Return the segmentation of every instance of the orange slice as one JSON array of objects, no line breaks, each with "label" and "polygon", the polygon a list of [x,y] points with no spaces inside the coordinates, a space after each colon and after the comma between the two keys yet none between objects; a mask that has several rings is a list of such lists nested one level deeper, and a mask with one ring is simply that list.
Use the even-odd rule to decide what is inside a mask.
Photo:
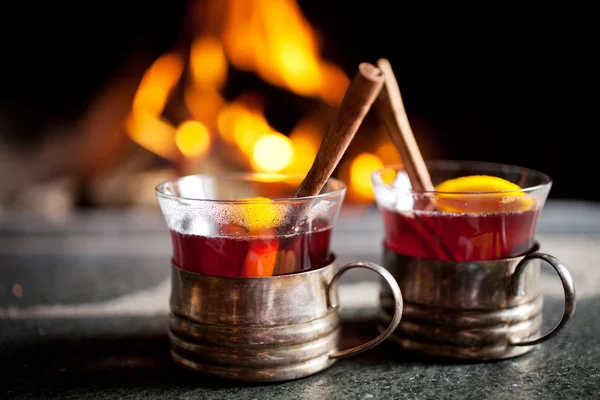
[{"label": "orange slice", "polygon": [[279,224],[281,217],[281,205],[275,205],[272,200],[265,197],[254,197],[242,199],[249,202],[247,204],[242,204],[241,214],[244,224],[252,234],[262,235],[264,233],[272,232],[274,227]]},{"label": "orange slice", "polygon": [[521,190],[517,184],[495,176],[479,175],[473,175],[447,180],[437,185],[434,190],[441,193],[437,194],[435,202],[438,209],[445,212],[476,213],[507,212],[529,210],[533,205],[533,199]]},{"label": "orange slice", "polygon": [[274,227],[277,222],[279,213],[270,199],[262,197],[246,198],[249,203],[243,205],[243,215],[245,223],[249,228],[251,236],[267,236],[264,238],[256,238],[250,239],[248,250],[242,269],[241,276],[249,277],[266,276],[272,276],[275,265],[280,241],[274,237],[275,231]]},{"label": "orange slice", "polygon": [[248,250],[240,276],[247,277],[269,276],[273,275],[279,244],[279,240],[275,237],[267,239],[252,239],[249,245]]}]

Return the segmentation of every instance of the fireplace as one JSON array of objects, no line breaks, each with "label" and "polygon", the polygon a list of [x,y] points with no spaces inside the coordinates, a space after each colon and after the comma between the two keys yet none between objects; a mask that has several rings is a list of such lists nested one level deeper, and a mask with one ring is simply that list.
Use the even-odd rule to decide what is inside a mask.
[{"label": "fireplace", "polygon": [[[267,1],[245,0],[187,2],[184,18],[174,43],[155,57],[131,61],[122,68],[129,72],[112,80],[105,91],[93,99],[80,122],[77,140],[57,140],[49,144],[50,156],[37,163],[32,184],[13,192],[6,205],[57,212],[79,207],[155,207],[154,186],[165,179],[187,174],[245,171],[303,174],[307,172],[318,149],[320,142],[349,83],[349,74],[354,73],[357,65],[343,65],[330,57],[322,49],[325,38],[312,26],[296,0]],[[385,164],[399,163],[400,159],[382,124],[370,112],[334,174],[348,184],[346,203],[358,206],[372,206],[374,198],[370,185],[370,173]],[[40,170],[65,162],[65,153],[80,161],[56,168],[56,173],[40,174]]]},{"label": "fireplace", "polygon": [[[387,57],[396,69],[411,122],[425,158],[479,159],[516,164],[545,171],[558,182],[552,196],[597,199],[597,194],[581,192],[583,168],[592,168],[595,150],[572,136],[590,130],[571,127],[583,115],[576,102],[555,100],[578,98],[568,80],[583,75],[567,56],[558,61],[552,57],[554,43],[567,43],[577,35],[552,29],[551,23],[540,19],[511,20],[511,34],[498,35],[504,28],[503,23],[454,15],[441,18],[407,9],[399,16],[374,3],[368,7],[342,6],[343,2],[230,0],[172,1],[168,7],[143,3],[96,9],[98,20],[69,18],[74,5],[39,5],[35,14],[15,3],[5,14],[13,23],[4,36],[6,60],[1,77],[0,110],[0,210],[14,208],[59,213],[82,207],[156,207],[153,184],[180,174],[225,172],[232,170],[302,172],[307,169],[348,80],[359,62]],[[345,205],[373,206],[368,176],[377,166],[401,161],[382,125],[369,114],[335,173],[350,186]],[[544,31],[544,41],[536,40],[536,53],[529,50],[535,31]],[[542,74],[524,72],[543,70],[560,81],[551,86]],[[499,57],[499,48],[519,56],[518,66],[507,55]]]},{"label": "fireplace", "polygon": [[[268,2],[257,0],[233,0],[193,3],[189,13],[192,17],[189,32],[180,46],[163,54],[155,60],[145,73],[137,90],[124,129],[132,142],[166,162],[142,172],[144,176],[184,175],[198,173],[215,173],[234,170],[249,170],[268,173],[306,173],[317,152],[320,142],[349,83],[349,77],[345,69],[322,55],[318,34],[312,27],[295,0]],[[348,185],[348,203],[369,204],[374,200],[370,185],[370,173],[384,164],[401,162],[382,125],[371,115],[357,135],[357,139],[341,164],[337,173]]]}]

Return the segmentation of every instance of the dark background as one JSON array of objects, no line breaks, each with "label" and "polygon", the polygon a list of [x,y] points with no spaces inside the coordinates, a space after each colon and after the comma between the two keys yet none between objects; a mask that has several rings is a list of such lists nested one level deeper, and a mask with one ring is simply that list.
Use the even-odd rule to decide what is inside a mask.
[{"label": "dark background", "polygon": [[[592,144],[598,131],[592,117],[597,112],[593,58],[597,48],[591,10],[567,6],[535,8],[489,6],[459,9],[454,7],[440,8],[430,3],[421,9],[408,8],[402,3],[370,0],[352,3],[339,1],[298,1],[305,15],[322,37],[324,56],[342,66],[351,76],[360,62],[388,58],[395,70],[408,113],[426,158],[474,159],[515,164],[543,171],[555,180],[550,197],[600,200],[600,195],[594,184],[598,162],[597,146]],[[104,2],[50,4],[3,2],[0,11],[0,29],[2,52],[0,83],[0,135],[18,146],[36,146],[49,125],[76,118],[85,108],[92,97],[128,56],[137,52],[150,60],[175,44],[182,26],[187,2]]]}]

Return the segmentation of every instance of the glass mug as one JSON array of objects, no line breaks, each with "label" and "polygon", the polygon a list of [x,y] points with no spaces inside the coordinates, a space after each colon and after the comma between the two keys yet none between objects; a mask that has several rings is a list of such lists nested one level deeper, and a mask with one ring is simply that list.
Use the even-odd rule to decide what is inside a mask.
[{"label": "glass mug", "polygon": [[[159,205],[171,234],[173,249],[169,332],[172,358],[179,365],[211,375],[241,381],[281,381],[305,377],[327,368],[340,358],[368,350],[385,340],[398,325],[402,312],[402,297],[397,283],[387,270],[373,263],[356,261],[337,268],[334,255],[330,250],[331,233],[347,189],[340,180],[330,179],[320,194],[312,197],[291,198],[302,177],[275,174],[231,173],[220,175],[193,175],[162,183],[156,189]],[[339,350],[340,326],[337,279],[346,271],[353,268],[364,268],[377,272],[389,285],[393,304],[389,326],[376,338],[365,344],[346,350]]]},{"label": "glass mug", "polygon": [[[426,162],[435,191],[413,190],[406,172],[401,165],[386,167],[375,172],[372,179],[377,205],[383,220],[385,238],[383,248],[384,267],[389,270],[399,283],[404,299],[403,319],[391,339],[405,348],[435,356],[474,360],[503,359],[526,353],[564,328],[575,311],[575,290],[572,278],[566,267],[556,257],[540,252],[535,235],[538,219],[552,184],[551,178],[540,172],[512,165],[469,161],[432,161]],[[565,296],[565,309],[562,319],[551,332],[541,335],[543,297],[540,286],[540,260],[544,260],[556,270],[563,285]],[[381,289],[382,321],[389,321],[391,300],[389,291]]]}]

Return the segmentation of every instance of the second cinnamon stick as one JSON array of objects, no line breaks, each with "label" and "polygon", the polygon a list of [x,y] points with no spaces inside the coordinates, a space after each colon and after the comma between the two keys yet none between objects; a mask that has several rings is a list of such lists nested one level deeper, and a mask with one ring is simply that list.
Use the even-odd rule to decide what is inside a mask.
[{"label": "second cinnamon stick", "polygon": [[434,189],[430,176],[416,141],[407,116],[398,84],[391,66],[387,59],[379,59],[377,64],[385,74],[385,84],[384,88],[381,92],[378,101],[378,108],[384,122],[392,140],[399,151],[403,163],[412,185],[413,189],[423,191],[433,191]]}]

